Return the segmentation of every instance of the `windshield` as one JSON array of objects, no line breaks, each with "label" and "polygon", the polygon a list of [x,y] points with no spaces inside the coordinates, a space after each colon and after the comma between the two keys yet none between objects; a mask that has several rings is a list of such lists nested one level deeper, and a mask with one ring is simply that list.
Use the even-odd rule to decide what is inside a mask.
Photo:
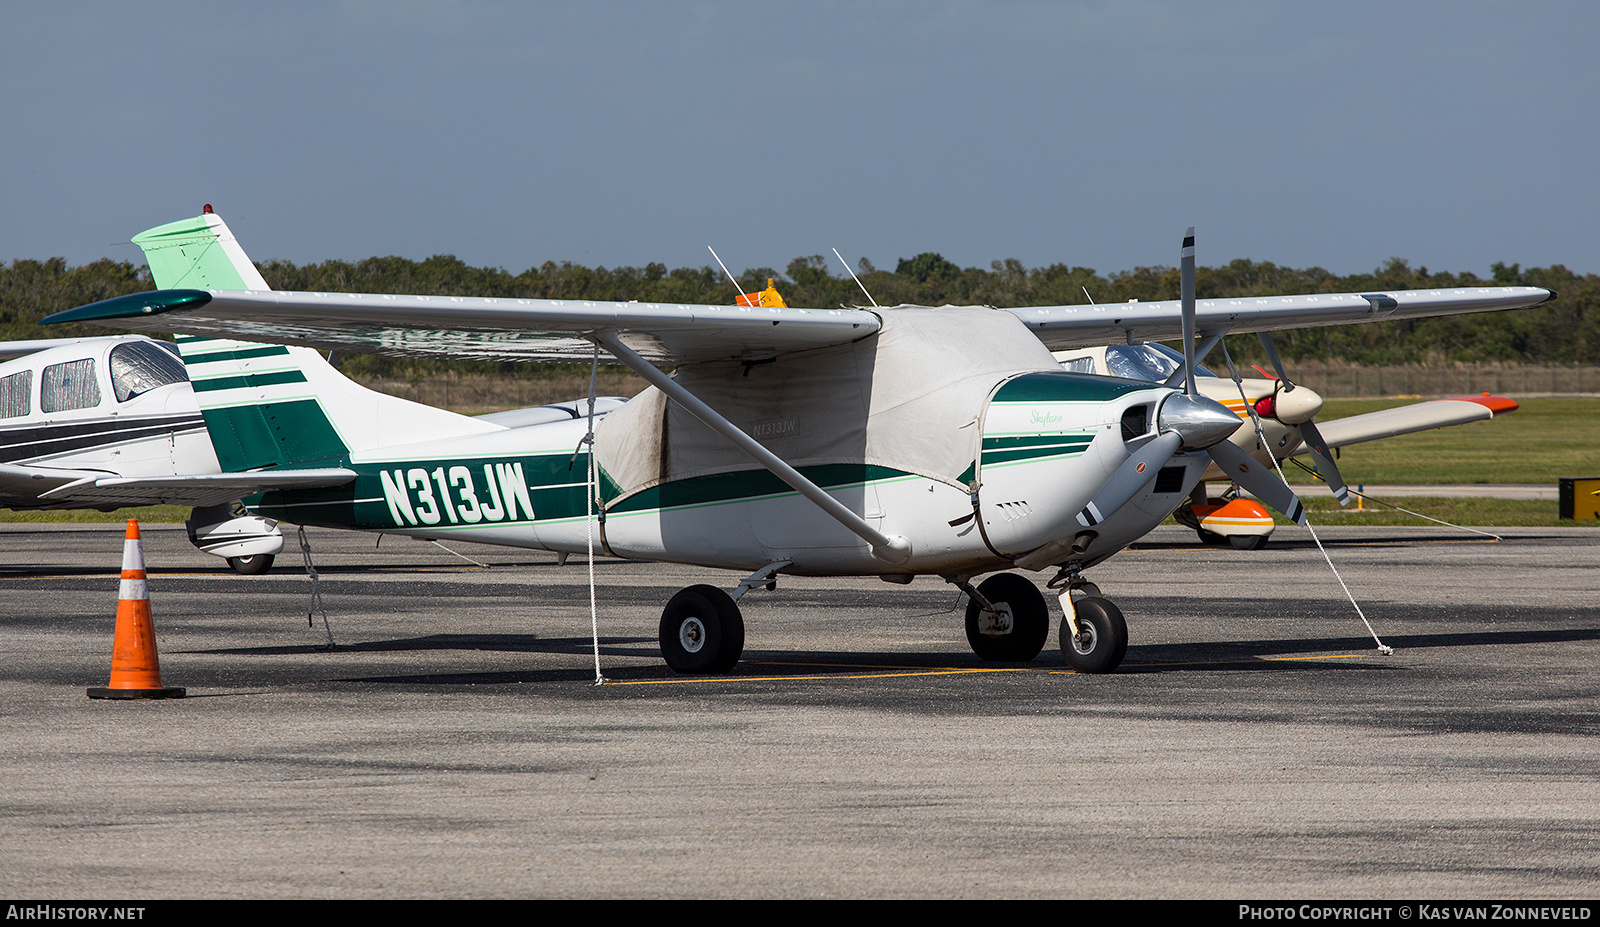
[{"label": "windshield", "polygon": [[[1157,343],[1133,345],[1111,345],[1106,348],[1105,361],[1108,373],[1113,376],[1161,383],[1183,366],[1183,356],[1178,351]],[[1210,377],[1216,376],[1203,366],[1196,365],[1196,375]]]},{"label": "windshield", "polygon": [[161,343],[136,341],[118,345],[110,352],[110,368],[113,391],[118,401],[123,402],[157,387],[187,380],[183,362]]}]

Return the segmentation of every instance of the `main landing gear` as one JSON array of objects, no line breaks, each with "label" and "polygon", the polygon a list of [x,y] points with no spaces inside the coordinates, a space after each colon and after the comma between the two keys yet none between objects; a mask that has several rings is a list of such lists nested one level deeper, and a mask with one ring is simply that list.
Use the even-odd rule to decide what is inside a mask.
[{"label": "main landing gear", "polygon": [[[664,661],[676,672],[695,675],[730,673],[741,657],[745,639],[744,619],[734,597],[714,586],[701,584],[682,589],[666,604],[659,626],[659,641]],[[1049,633],[1049,609],[1035,583],[1017,574],[994,574],[974,588],[964,577],[946,577],[967,593],[966,632],[974,653],[983,661],[1028,662],[1042,651]],[[1059,597],[1067,616],[1060,622],[1059,641],[1066,663],[1080,673],[1110,673],[1120,665],[1128,643],[1125,620],[1116,606],[1098,595],[1099,589],[1071,574]],[[755,574],[740,585],[739,594],[754,588],[771,588],[778,563]]]},{"label": "main landing gear", "polygon": [[233,571],[241,575],[259,575],[269,571],[275,560],[275,556],[270,554],[257,554],[249,556],[239,556],[227,558],[227,563]]},{"label": "main landing gear", "polygon": [[981,660],[1026,662],[1035,658],[1043,648],[1049,632],[1049,615],[1045,600],[1034,583],[1018,575],[1001,573],[992,576],[977,587],[977,596],[970,593],[966,613],[966,635],[974,652]]},{"label": "main landing gear", "polygon": [[791,559],[771,562],[742,581],[731,595],[714,586],[701,584],[683,589],[670,600],[664,610],[659,627],[659,641],[664,661],[676,672],[695,675],[728,673],[739,661],[745,641],[744,621],[736,601],[747,592],[756,589],[775,590],[777,573],[791,564]]},{"label": "main landing gear", "polygon": [[672,597],[664,609],[659,628],[659,640],[664,661],[676,672],[687,674],[720,674],[729,672],[741,657],[745,635],[742,614],[731,596],[717,587],[702,584],[685,588]]}]

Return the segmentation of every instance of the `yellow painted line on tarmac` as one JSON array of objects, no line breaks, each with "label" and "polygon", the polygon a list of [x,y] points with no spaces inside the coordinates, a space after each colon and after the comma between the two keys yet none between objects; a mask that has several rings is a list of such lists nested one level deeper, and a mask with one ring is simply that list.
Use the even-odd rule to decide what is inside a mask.
[{"label": "yellow painted line on tarmac", "polygon": [[[1361,653],[1292,657],[1254,657],[1225,660],[1199,661],[1177,661],[1154,663],[1123,663],[1122,668],[1133,669],[1144,667],[1171,666],[1197,666],[1239,664],[1250,664],[1264,662],[1285,662],[1357,658],[1376,654],[1372,653]],[[1075,670],[1049,670],[1054,674],[1079,674]]]},{"label": "yellow painted line on tarmac", "polygon": [[[622,681],[608,680],[603,685],[614,686],[662,685],[719,682],[731,683],[759,681],[766,682],[789,681],[848,680],[1029,672],[1040,672],[1052,675],[1083,675],[1074,670],[1037,667],[988,667],[970,668],[948,667],[922,670],[888,671],[869,673],[819,674],[773,676],[713,676],[679,677],[667,679]],[[1161,666],[1198,666],[1269,662],[1285,662],[1358,658],[1369,655],[1364,653],[1293,657],[1266,657],[1211,661],[1181,661],[1158,663],[1124,663],[1124,667],[1130,669]],[[852,666],[849,664],[801,664],[769,663],[765,665],[821,666]]]},{"label": "yellow painted line on tarmac", "polygon": [[[939,676],[994,673],[1037,672],[1037,667],[1010,667],[1006,668],[944,668],[920,670],[889,671],[872,673],[791,675],[781,676],[730,676],[674,678],[670,679],[624,681],[608,680],[604,685],[650,685],[721,682],[824,680],[892,678],[926,676]],[[766,665],[831,666],[836,664],[779,664]]]}]

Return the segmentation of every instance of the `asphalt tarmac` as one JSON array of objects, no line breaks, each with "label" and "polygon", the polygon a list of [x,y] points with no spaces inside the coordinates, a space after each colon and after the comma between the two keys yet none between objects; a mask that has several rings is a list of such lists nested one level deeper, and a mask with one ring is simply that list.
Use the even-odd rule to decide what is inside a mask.
[{"label": "asphalt tarmac", "polygon": [[334,649],[320,619],[307,627],[311,586],[293,539],[271,574],[242,578],[189,546],[180,526],[145,526],[145,547],[164,683],[189,690],[181,702],[105,702],[84,695],[108,680],[121,525],[0,525],[0,894],[39,899],[280,898],[851,898],[1594,899],[1600,892],[1600,529],[1502,529],[1502,542],[1444,529],[1324,528],[1327,551],[1392,655],[1381,654],[1305,531],[1282,528],[1264,552],[1197,547],[1182,529],[1164,529],[1090,573],[1128,617],[1132,642],[1120,673],[1093,677],[1067,672],[1055,636],[1033,664],[982,664],[968,650],[956,591],[938,581],[785,579],[742,600],[748,631],[744,659],[728,678],[677,678],[659,660],[655,638],[661,607],[679,587],[705,581],[732,588],[738,575],[605,559],[597,564],[600,669],[611,683],[596,687],[586,563],[534,552],[459,545],[481,568],[418,540],[310,531]]}]

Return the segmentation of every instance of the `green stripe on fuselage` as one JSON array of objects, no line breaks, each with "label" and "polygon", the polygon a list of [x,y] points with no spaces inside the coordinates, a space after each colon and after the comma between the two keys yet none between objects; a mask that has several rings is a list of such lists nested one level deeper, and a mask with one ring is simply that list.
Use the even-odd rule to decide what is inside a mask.
[{"label": "green stripe on fuselage", "polygon": [[1056,434],[1006,435],[987,436],[983,438],[983,451],[1002,450],[1029,447],[1057,446],[1067,444],[1088,445],[1093,439],[1093,434],[1073,434],[1060,433]]},{"label": "green stripe on fuselage", "polygon": [[194,391],[198,393],[211,392],[223,390],[308,382],[305,374],[298,370],[251,373],[202,379],[191,379]]},{"label": "green stripe on fuselage", "polygon": [[1073,457],[1081,455],[1093,441],[1094,434],[1058,434],[1049,435],[984,437],[981,461],[985,465],[1051,457]]},{"label": "green stripe on fuselage", "polygon": [[1132,392],[1159,388],[1158,384],[1140,381],[1055,371],[1040,372],[1015,377],[1001,386],[991,401],[999,403],[1048,402],[1103,402],[1112,400]]},{"label": "green stripe on fuselage", "polygon": [[183,358],[186,365],[191,366],[222,361],[248,359],[271,356],[287,355],[290,351],[284,346],[263,346],[248,349],[232,350],[222,350],[205,353],[185,353]]},{"label": "green stripe on fuselage", "polygon": [[[587,493],[588,456],[584,452],[518,456],[340,463],[359,472],[356,480],[343,486],[267,493],[250,500],[250,507],[259,513],[301,524],[370,530],[463,530],[521,523],[581,519],[589,516]],[[607,508],[607,515],[636,515],[661,510],[736,503],[797,493],[768,471],[755,469],[675,481],[638,492]],[[876,482],[922,478],[893,468],[861,464],[835,464],[799,468],[804,475],[831,491]],[[616,489],[607,476],[601,483],[605,492],[615,498]]]},{"label": "green stripe on fuselage", "polygon": [[[798,493],[774,474],[764,469],[751,469],[673,481],[643,490],[614,504],[608,504],[607,514],[620,514],[652,510],[721,504]],[[874,482],[912,477],[908,472],[886,467],[864,464],[829,464],[796,468],[803,476],[825,489],[837,489]]]},{"label": "green stripe on fuselage", "polygon": [[587,489],[588,454],[564,452],[557,454],[342,463],[359,474],[352,483],[327,488],[265,493],[251,501],[250,507],[260,513],[302,524],[370,530],[420,529],[462,529],[586,517],[588,512]]}]

